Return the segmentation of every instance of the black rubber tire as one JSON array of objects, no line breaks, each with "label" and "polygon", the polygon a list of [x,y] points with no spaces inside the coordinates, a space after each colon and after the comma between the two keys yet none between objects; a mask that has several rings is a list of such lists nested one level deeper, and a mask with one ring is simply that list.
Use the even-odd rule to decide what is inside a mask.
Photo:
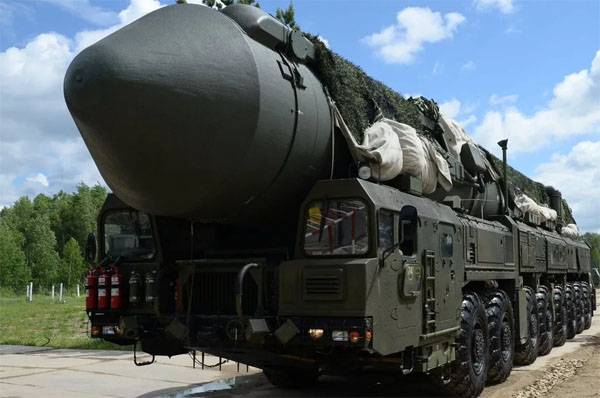
[{"label": "black rubber tire", "polygon": [[489,362],[488,354],[489,350],[489,339],[486,312],[481,299],[475,292],[465,292],[461,306],[461,315],[460,328],[455,341],[456,349],[456,360],[449,365],[432,372],[433,379],[443,392],[448,395],[467,398],[474,398],[480,395],[486,384]]},{"label": "black rubber tire", "polygon": [[514,357],[514,320],[512,304],[510,298],[503,290],[495,289],[483,293],[482,296],[486,310],[488,326],[489,342],[489,365],[487,377],[487,384],[499,384],[506,380],[510,374],[512,369]]},{"label": "black rubber tire", "polygon": [[280,368],[275,369],[271,368],[263,369],[263,373],[270,383],[279,388],[286,389],[298,389],[311,387],[315,385],[318,380],[319,375],[317,371]]},{"label": "black rubber tire", "polygon": [[573,282],[574,298],[575,310],[576,330],[576,334],[580,334],[584,329],[585,320],[584,317],[584,306],[582,298],[582,291],[580,282]]},{"label": "black rubber tire", "polygon": [[554,327],[554,346],[556,347],[564,345],[566,341],[567,337],[567,316],[566,305],[562,286],[558,285],[553,288],[554,302],[554,310],[555,314]]},{"label": "black rubber tire", "polygon": [[539,342],[538,327],[539,321],[537,307],[533,289],[527,286],[525,289],[527,304],[528,330],[528,336],[527,341],[523,344],[517,344],[515,351],[514,364],[522,366],[531,364],[535,361],[538,355],[539,347]]},{"label": "black rubber tire", "polygon": [[575,337],[576,333],[577,325],[575,303],[575,295],[573,285],[572,283],[567,283],[565,287],[565,301],[567,312],[567,339],[571,339]]},{"label": "black rubber tire", "polygon": [[536,299],[539,319],[539,355],[542,356],[546,355],[552,350],[553,346],[554,322],[554,318],[550,300],[550,291],[548,287],[544,286],[540,286],[536,295]]},{"label": "black rubber tire", "polygon": [[591,292],[591,288],[587,282],[581,282],[582,293],[582,297],[584,312],[584,323],[583,327],[585,331],[591,327],[592,319],[592,302],[590,294]]}]

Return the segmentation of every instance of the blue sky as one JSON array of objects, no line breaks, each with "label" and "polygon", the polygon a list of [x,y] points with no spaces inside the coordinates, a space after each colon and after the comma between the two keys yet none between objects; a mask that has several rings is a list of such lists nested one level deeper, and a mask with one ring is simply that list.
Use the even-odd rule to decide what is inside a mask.
[{"label": "blue sky", "polygon": [[[497,0],[423,1],[295,0],[296,18],[302,29],[325,37],[332,49],[363,68],[368,74],[404,94],[425,96],[437,100],[444,112],[463,123],[476,140],[494,150],[497,139],[510,137],[510,163],[527,174],[561,189],[574,208],[579,225],[585,230],[600,231],[600,59],[600,2],[596,0],[552,1]],[[75,53],[107,33],[162,5],[173,4],[172,0],[87,0],[0,0],[0,205],[8,205],[22,194],[53,193],[61,189],[71,190],[78,181],[89,183],[102,182],[64,106],[61,87],[64,72]],[[262,7],[272,13],[279,7],[287,7],[288,1],[262,0]]]}]

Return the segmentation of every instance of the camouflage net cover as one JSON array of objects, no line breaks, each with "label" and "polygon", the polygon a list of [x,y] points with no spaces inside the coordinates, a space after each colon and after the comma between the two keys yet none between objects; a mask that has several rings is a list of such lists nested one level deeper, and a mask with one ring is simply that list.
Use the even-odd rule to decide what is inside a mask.
[{"label": "camouflage net cover", "polygon": [[[386,117],[411,126],[422,134],[433,134],[436,127],[439,109],[435,101],[422,98],[415,99],[411,98],[407,99],[384,84],[370,77],[359,67],[328,49],[315,36],[307,35],[315,44],[316,50],[316,59],[312,66],[313,70],[322,82],[335,102],[342,116],[358,142],[362,141],[363,131],[369,127],[375,119],[379,111]],[[508,165],[507,172],[510,184],[532,198],[539,204],[547,205],[551,202],[544,185],[529,178]],[[564,198],[562,204],[561,220],[563,224],[575,223],[572,212]],[[502,161],[490,153],[488,157],[498,175],[502,175]]]}]

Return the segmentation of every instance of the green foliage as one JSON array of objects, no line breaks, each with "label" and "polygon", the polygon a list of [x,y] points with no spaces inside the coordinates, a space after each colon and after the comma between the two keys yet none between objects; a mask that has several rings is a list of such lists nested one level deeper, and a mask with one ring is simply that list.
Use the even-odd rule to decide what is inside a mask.
[{"label": "green foliage", "polygon": [[45,215],[35,214],[27,223],[25,234],[25,240],[24,249],[31,272],[32,278],[39,285],[47,286],[58,281],[59,276],[58,271],[60,260],[56,248],[56,240],[55,235],[51,228],[49,218]]},{"label": "green foliage", "polygon": [[295,20],[295,10],[293,4],[290,2],[288,6],[285,10],[280,8],[277,8],[275,17],[280,21],[286,25],[291,29],[300,30],[300,28],[297,24]]},{"label": "green foliage", "polygon": [[30,270],[27,265],[26,258],[21,246],[23,239],[19,232],[9,227],[8,224],[0,219],[0,287],[16,289],[23,287],[31,278]]},{"label": "green foliage", "polygon": [[87,270],[87,266],[82,255],[81,256],[80,248],[77,242],[74,238],[70,238],[64,246],[60,270],[59,275],[66,275],[66,287],[73,287],[82,280]]},{"label": "green foliage", "polygon": [[324,45],[317,37],[307,35],[315,43],[317,58],[313,65],[313,69],[320,80],[328,90],[335,102],[346,123],[358,141],[362,141],[363,131],[368,128],[377,113],[376,104],[380,108],[384,116],[415,127],[420,132],[422,128],[421,117],[419,109],[414,102],[406,99],[382,83],[371,78],[359,67],[328,49]]},{"label": "green foliage", "polygon": [[106,189],[98,185],[91,187],[84,184],[79,184],[75,193],[69,194],[62,191],[51,197],[41,194],[31,200],[27,197],[22,197],[11,206],[0,211],[0,286],[21,290],[26,282],[31,280],[37,288],[47,288],[53,283],[66,283],[69,287],[83,278],[86,267],[82,259],[82,251],[89,233],[96,231],[96,217],[107,195]]},{"label": "green foliage", "polygon": [[600,234],[596,233],[586,233],[583,237],[586,242],[590,245],[591,249],[592,265],[595,267],[600,269]]}]

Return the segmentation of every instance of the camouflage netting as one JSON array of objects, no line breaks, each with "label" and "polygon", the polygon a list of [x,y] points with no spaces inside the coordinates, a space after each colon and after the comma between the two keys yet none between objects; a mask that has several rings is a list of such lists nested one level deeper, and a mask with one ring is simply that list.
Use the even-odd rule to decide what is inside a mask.
[{"label": "camouflage netting", "polygon": [[[326,87],[337,106],[343,118],[357,140],[361,143],[363,133],[371,124],[375,118],[379,109],[383,116],[414,127],[420,133],[431,134],[437,121],[438,106],[433,100],[405,98],[382,83],[371,78],[357,66],[326,48],[316,37],[307,35],[315,44],[316,50],[316,60],[312,66],[314,71]],[[533,199],[538,203],[547,205],[551,202],[544,185],[532,180],[513,168],[509,166],[507,170],[511,184]],[[562,200],[562,224],[574,223],[571,210],[566,201]],[[502,175],[502,161],[491,154],[490,159],[499,176]],[[424,104],[426,109],[422,111]]]},{"label": "camouflage netting", "polygon": [[314,71],[327,88],[331,96],[335,101],[346,123],[359,142],[362,140],[362,133],[372,122],[376,114],[375,102],[379,107],[384,116],[409,125],[421,132],[421,113],[416,105],[382,83],[371,78],[358,67],[324,47],[320,41],[316,40],[317,54],[317,59],[314,65]]}]

